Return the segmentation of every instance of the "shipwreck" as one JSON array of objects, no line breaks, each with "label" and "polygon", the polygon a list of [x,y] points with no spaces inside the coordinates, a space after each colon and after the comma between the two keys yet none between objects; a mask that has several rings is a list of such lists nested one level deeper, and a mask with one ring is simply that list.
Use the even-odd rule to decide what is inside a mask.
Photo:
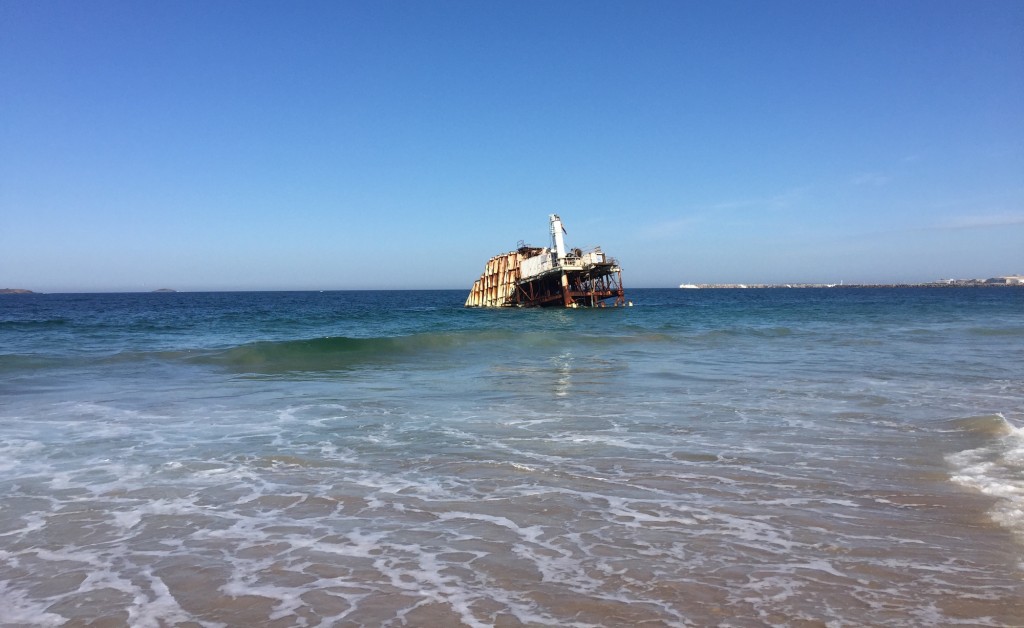
[{"label": "shipwreck", "polygon": [[494,256],[486,263],[484,272],[474,283],[465,303],[465,307],[604,307],[610,299],[614,306],[626,305],[619,264],[615,259],[609,257],[598,247],[585,251],[578,248],[567,249],[564,242],[565,229],[558,215],[550,214],[551,247],[534,247],[520,242],[515,250]]}]

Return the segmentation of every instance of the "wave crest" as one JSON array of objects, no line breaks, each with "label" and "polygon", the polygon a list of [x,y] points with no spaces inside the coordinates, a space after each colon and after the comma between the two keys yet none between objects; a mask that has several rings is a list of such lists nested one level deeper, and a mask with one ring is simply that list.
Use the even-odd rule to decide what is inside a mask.
[{"label": "wave crest", "polygon": [[485,332],[471,335],[455,333],[423,334],[406,336],[359,338],[341,337],[329,337],[299,340],[259,341],[229,348],[189,355],[191,361],[222,366],[234,370],[259,373],[275,373],[295,371],[319,371],[344,370],[369,363],[385,363],[453,350],[475,341],[499,341],[511,335],[511,332]]}]

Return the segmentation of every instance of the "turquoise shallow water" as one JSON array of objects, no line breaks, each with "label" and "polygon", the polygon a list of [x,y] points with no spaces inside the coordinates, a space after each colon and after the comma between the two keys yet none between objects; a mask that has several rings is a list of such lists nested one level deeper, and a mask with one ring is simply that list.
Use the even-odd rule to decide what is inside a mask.
[{"label": "turquoise shallow water", "polygon": [[1024,625],[1024,306],[1024,289],[986,289],[631,290],[632,308],[596,310],[466,310],[463,291],[73,295],[5,295],[0,310],[0,625],[79,625],[94,621],[136,625],[737,625]]}]

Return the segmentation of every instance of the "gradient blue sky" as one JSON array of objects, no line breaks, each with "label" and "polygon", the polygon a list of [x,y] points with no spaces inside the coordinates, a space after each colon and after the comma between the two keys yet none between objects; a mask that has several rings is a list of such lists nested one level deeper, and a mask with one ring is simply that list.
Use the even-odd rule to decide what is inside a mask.
[{"label": "gradient blue sky", "polygon": [[545,245],[549,212],[563,216],[570,246],[600,245],[621,262],[627,287],[674,286],[681,282],[895,282],[1024,273],[1024,3],[1018,0],[922,1],[468,1],[299,2],[209,1],[139,2],[2,0],[0,9],[0,286],[46,291],[407,288],[469,288],[489,256],[514,248],[518,240]]}]

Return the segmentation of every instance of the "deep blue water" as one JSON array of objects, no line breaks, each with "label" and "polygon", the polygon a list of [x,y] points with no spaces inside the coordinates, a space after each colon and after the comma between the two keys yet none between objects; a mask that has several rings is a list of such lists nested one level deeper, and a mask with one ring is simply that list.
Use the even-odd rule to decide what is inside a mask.
[{"label": "deep blue water", "polygon": [[1024,290],[1008,288],[629,290],[634,307],[592,310],[464,309],[465,291],[0,295],[0,624],[59,625],[103,620],[142,626],[192,622],[211,625],[628,625],[640,623],[750,625],[830,622],[835,625],[1024,624],[1024,546]]}]

